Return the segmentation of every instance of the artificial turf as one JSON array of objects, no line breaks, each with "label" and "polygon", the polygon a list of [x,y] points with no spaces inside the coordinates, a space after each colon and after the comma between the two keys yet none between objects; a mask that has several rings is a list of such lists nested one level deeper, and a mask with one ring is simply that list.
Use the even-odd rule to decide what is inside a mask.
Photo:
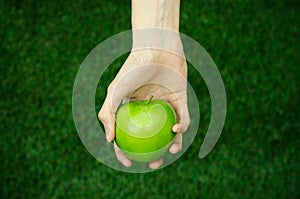
[{"label": "artificial turf", "polygon": [[[228,105],[226,121],[221,138],[211,153],[203,159],[197,159],[198,152],[209,123],[210,115],[210,101],[208,92],[204,83],[191,66],[189,68],[189,80],[197,90],[201,112],[201,121],[196,139],[187,152],[179,159],[165,169],[143,174],[128,174],[106,167],[89,154],[82,144],[77,134],[72,117],[72,89],[77,70],[89,51],[106,38],[120,32],[131,28],[131,1],[83,1],[68,1],[5,0],[0,2],[0,65],[1,92],[0,111],[0,198],[203,198],[300,198],[299,182],[300,172],[299,166],[300,144],[299,134],[300,124],[299,92],[300,58],[300,3],[296,0],[275,1],[265,0],[239,0],[181,1],[180,31],[195,39],[208,51],[218,66],[226,87]],[[113,78],[127,55],[125,55],[113,63],[106,72],[97,91],[96,110],[100,108],[106,93],[106,87]]]}]

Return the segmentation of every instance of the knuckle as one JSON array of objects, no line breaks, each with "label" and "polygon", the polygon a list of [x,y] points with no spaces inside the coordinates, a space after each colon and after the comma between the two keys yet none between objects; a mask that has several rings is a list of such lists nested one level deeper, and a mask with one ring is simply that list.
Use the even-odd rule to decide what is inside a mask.
[{"label": "knuckle", "polygon": [[111,93],[114,89],[115,87],[115,83],[114,82],[110,83],[110,84],[107,88],[107,93]]},{"label": "knuckle", "polygon": [[186,132],[189,127],[190,123],[190,121],[188,120],[186,121],[185,121],[183,125],[181,126],[183,126],[182,129],[182,133]]},{"label": "knuckle", "polygon": [[189,116],[187,117],[186,126],[189,127],[190,123],[191,123],[190,118]]},{"label": "knuckle", "polygon": [[105,121],[105,114],[103,110],[104,109],[101,109],[98,114],[98,116],[99,120],[104,121]]}]

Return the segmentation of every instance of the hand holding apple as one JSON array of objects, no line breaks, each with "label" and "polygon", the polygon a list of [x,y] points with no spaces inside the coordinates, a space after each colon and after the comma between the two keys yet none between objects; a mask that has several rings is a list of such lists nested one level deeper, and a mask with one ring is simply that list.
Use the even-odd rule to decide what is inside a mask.
[{"label": "hand holding apple", "polygon": [[[170,153],[174,154],[180,151],[182,147],[182,133],[185,132],[189,125],[190,120],[187,106],[186,83],[187,82],[181,79],[186,79],[187,73],[187,67],[185,59],[180,56],[174,54],[166,51],[156,50],[145,50],[141,51],[136,51],[131,53],[115,78],[108,87],[107,95],[104,103],[98,115],[99,118],[104,125],[106,137],[109,142],[115,140],[115,134],[116,122],[115,118],[118,107],[125,97],[129,101],[146,100],[152,95],[154,96],[153,101],[158,100],[163,100],[169,103],[173,108],[176,114],[177,118],[176,124],[172,126],[172,131],[176,134],[173,143],[169,149]],[[121,149],[114,143],[115,150],[117,159],[125,166],[131,166],[132,162],[129,158],[125,156]],[[155,169],[161,165],[163,160],[159,159],[149,163],[150,168]],[[152,84],[151,81],[163,80],[161,84],[162,85]],[[148,63],[157,63],[155,66]],[[178,74],[183,77],[179,79]],[[163,67],[163,65],[169,66],[171,67]]]}]

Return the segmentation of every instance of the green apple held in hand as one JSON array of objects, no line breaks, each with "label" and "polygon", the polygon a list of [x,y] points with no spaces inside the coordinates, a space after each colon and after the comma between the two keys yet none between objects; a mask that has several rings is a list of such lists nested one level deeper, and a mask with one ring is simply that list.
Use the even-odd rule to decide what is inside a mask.
[{"label": "green apple held in hand", "polygon": [[172,133],[172,128],[176,121],[176,115],[170,104],[163,100],[151,100],[153,96],[148,100],[143,100],[126,103],[124,104],[118,109],[116,117],[116,142],[118,146],[124,153],[130,159],[142,162],[150,162],[159,159],[168,149],[172,143],[176,133]]}]

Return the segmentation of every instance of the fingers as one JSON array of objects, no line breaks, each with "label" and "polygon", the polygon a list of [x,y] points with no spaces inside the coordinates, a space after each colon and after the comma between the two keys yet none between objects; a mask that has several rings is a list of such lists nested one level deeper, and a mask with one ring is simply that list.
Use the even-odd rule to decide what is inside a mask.
[{"label": "fingers", "polygon": [[161,159],[157,160],[154,161],[149,163],[149,167],[154,170],[158,168],[162,165],[163,161],[162,157]]},{"label": "fingers", "polygon": [[[132,161],[124,155],[124,154],[117,145],[115,141],[114,144],[115,154],[119,162],[125,166],[125,167],[129,167],[132,166]],[[156,169],[160,167],[162,165],[163,161],[162,157],[161,159],[157,160],[154,161],[149,163],[149,167],[152,169]]]},{"label": "fingers", "polygon": [[122,83],[118,82],[116,83],[113,81],[109,86],[107,91],[107,95],[102,107],[101,108],[98,115],[99,120],[103,123],[105,129],[106,137],[107,141],[110,142],[114,140],[115,136],[115,113],[117,109],[121,102],[131,90],[133,88],[126,86],[124,87]]},{"label": "fingers", "polygon": [[[174,139],[174,141],[170,148],[169,147],[169,151],[171,154],[175,154],[181,151],[182,147],[182,133],[177,133]],[[160,167],[163,163],[163,159],[162,158],[158,160],[156,160],[154,161],[149,163],[149,167],[152,169],[156,169]]]},{"label": "fingers", "polygon": [[173,143],[169,149],[169,151],[171,154],[175,154],[181,151],[182,147],[182,133],[186,132],[190,124],[190,120],[187,104],[184,104],[181,110],[175,110],[179,116],[179,122],[172,127],[172,131],[178,134],[176,134],[176,135]]},{"label": "fingers", "polygon": [[130,167],[132,165],[132,161],[126,157],[122,151],[120,150],[116,144],[116,142],[114,142],[114,144],[115,154],[119,162],[125,166],[126,167]]},{"label": "fingers", "polygon": [[176,135],[173,143],[169,149],[169,151],[171,154],[175,154],[181,151],[182,147],[182,133],[177,133]]}]

